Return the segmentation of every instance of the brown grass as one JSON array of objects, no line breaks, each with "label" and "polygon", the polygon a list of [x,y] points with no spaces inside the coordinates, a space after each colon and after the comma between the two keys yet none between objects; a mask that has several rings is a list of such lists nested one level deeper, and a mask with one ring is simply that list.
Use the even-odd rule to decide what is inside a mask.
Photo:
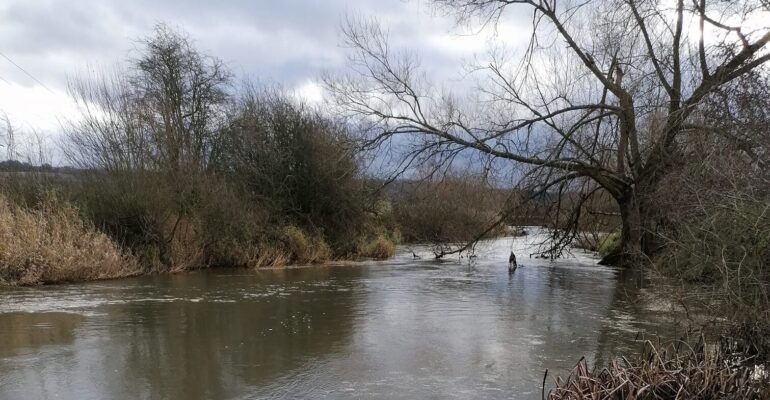
[{"label": "brown grass", "polygon": [[641,356],[631,361],[624,359],[614,361],[606,368],[589,368],[585,360],[581,360],[566,379],[557,378],[556,387],[548,393],[548,400],[647,399],[651,400],[666,399],[763,399],[770,398],[770,384],[766,375],[756,373],[757,369],[748,360],[725,356],[718,350],[708,350],[703,344],[692,348],[683,343],[666,347],[657,347],[648,341]]},{"label": "brown grass", "polygon": [[187,270],[191,270],[205,267],[208,263],[206,257],[202,235],[202,229],[199,223],[191,218],[175,216],[164,221],[161,227],[165,244],[164,248],[166,261],[169,271],[174,272],[179,272]]},{"label": "brown grass", "polygon": [[49,193],[38,209],[23,208],[10,203],[4,195],[0,195],[0,284],[27,285],[107,279],[134,275],[139,273],[139,268],[134,258],[124,253],[109,237],[81,219],[75,207],[68,203],[61,201],[53,194]]},{"label": "brown grass", "polygon": [[263,244],[257,248],[255,254],[251,256],[247,265],[253,268],[271,268],[287,266],[291,261],[291,255],[282,249],[273,245]]},{"label": "brown grass", "polygon": [[394,256],[396,247],[392,240],[388,239],[385,235],[379,234],[372,240],[368,242],[361,242],[358,247],[357,252],[359,257],[369,258],[384,259]]},{"label": "brown grass", "polygon": [[332,251],[322,236],[318,235],[313,236],[308,234],[303,230],[295,226],[288,226],[283,229],[281,239],[291,257],[291,261],[298,263],[317,263],[327,261],[332,257]]}]

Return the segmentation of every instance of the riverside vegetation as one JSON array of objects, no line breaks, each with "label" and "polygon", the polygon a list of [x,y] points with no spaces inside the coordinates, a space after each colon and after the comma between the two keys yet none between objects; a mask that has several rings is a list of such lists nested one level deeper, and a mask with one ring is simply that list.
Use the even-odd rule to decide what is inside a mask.
[{"label": "riverside vegetation", "polygon": [[258,88],[250,83],[234,89],[233,76],[219,60],[199,52],[185,35],[160,24],[152,35],[143,41],[126,68],[71,80],[69,91],[80,107],[81,118],[65,124],[66,136],[62,149],[74,167],[62,171],[49,166],[20,173],[18,162],[2,177],[0,271],[0,283],[24,285],[113,278],[151,272],[178,271],[217,266],[280,266],[292,263],[316,263],[341,258],[390,257],[394,252],[395,233],[390,205],[371,190],[374,184],[361,173],[346,127],[311,110],[275,88]]}]

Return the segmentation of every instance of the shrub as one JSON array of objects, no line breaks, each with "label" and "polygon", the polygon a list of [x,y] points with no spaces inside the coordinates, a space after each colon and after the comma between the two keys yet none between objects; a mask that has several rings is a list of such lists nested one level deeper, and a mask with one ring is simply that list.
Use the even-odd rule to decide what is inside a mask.
[{"label": "shrub", "polygon": [[331,258],[331,250],[321,235],[317,235],[311,236],[307,234],[301,229],[295,226],[286,226],[282,232],[281,241],[285,244],[292,261],[299,263],[313,263],[325,261]]},{"label": "shrub", "polygon": [[383,234],[379,234],[373,239],[369,241],[363,241],[359,243],[357,253],[359,257],[382,259],[392,257],[395,253],[395,246],[394,242]]},{"label": "shrub", "polygon": [[[73,81],[69,91],[81,112],[81,117],[65,125],[68,140],[62,148],[69,161],[81,169],[24,166],[39,173],[3,177],[2,186],[10,202],[25,207],[38,207],[42,193],[54,187],[72,204],[76,205],[91,228],[99,230],[132,254],[144,272],[167,272],[214,266],[276,266],[292,262],[305,263],[323,262],[333,257],[355,257],[360,239],[375,237],[383,228],[383,218],[360,167],[346,124],[320,114],[278,90],[263,90],[247,85],[234,90],[230,71],[217,59],[198,52],[186,35],[160,23],[151,36],[143,40],[126,68]],[[381,254],[390,252],[382,242],[365,250]]]},{"label": "shrub", "polygon": [[24,208],[10,203],[4,195],[0,195],[0,269],[0,283],[24,285],[117,278],[138,274],[139,268],[134,258],[126,254],[106,235],[97,231],[92,225],[82,220],[76,208],[69,203],[62,201],[54,194],[49,194],[38,209]]},{"label": "shrub", "polygon": [[681,293],[689,293],[694,288],[709,295],[703,297],[699,305],[723,322],[727,334],[755,349],[755,355],[770,360],[770,343],[765,339],[770,331],[770,183],[770,175],[767,168],[760,168],[749,159],[731,153],[726,146],[704,141],[701,149],[693,152],[702,162],[668,177],[666,187],[657,197],[658,207],[667,211],[664,225],[657,230],[658,238],[662,245],[660,253],[654,260],[655,271],[665,279],[678,282],[682,285]]},{"label": "shrub", "polygon": [[[441,244],[465,242],[473,239],[488,228],[498,217],[504,201],[504,192],[493,189],[483,184],[478,176],[447,176],[441,181],[402,182],[393,189],[392,197],[395,219],[406,242],[414,242]],[[505,234],[502,229],[492,234]]]}]

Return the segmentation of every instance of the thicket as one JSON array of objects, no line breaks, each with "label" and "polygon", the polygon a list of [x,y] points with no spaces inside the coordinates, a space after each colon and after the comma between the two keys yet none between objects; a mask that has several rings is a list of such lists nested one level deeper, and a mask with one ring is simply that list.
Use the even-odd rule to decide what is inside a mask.
[{"label": "thicket", "polygon": [[660,246],[659,255],[653,259],[654,269],[661,277],[681,283],[683,293],[705,291],[703,306],[717,317],[724,317],[726,334],[752,348],[759,357],[770,361],[770,279],[770,173],[768,169],[770,136],[770,108],[766,106],[770,93],[770,75],[763,71],[748,76],[707,101],[707,112],[702,115],[703,127],[695,127],[683,145],[682,166],[666,178],[666,185],[656,193],[655,204],[663,211],[656,235]]},{"label": "thicket", "polygon": [[[479,176],[456,173],[436,179],[425,179],[417,181],[404,181],[393,184],[389,193],[393,204],[393,213],[403,241],[413,243],[429,243],[438,245],[461,244],[472,241],[494,224],[500,217],[500,212],[509,193],[486,184]],[[506,225],[502,225],[488,234],[489,237],[505,233]]]}]

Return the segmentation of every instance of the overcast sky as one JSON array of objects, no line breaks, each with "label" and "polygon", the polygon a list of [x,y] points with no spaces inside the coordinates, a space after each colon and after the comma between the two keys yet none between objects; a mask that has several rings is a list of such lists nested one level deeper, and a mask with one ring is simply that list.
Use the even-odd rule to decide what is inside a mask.
[{"label": "overcast sky", "polygon": [[[428,0],[228,0],[220,1],[186,0],[3,0],[0,4],[0,83],[0,111],[4,111],[21,127],[55,134],[58,118],[75,116],[75,111],[65,92],[67,77],[94,68],[105,68],[124,61],[137,39],[149,34],[156,23],[163,22],[188,32],[202,51],[223,59],[236,74],[261,81],[278,83],[315,101],[322,94],[316,83],[321,72],[339,70],[345,67],[345,49],[340,46],[339,25],[346,14],[358,14],[377,17],[388,27],[394,44],[411,48],[419,53],[424,67],[438,80],[464,79],[462,65],[487,48],[491,35],[467,35],[457,28],[451,18],[435,11]],[[36,79],[31,78],[13,63],[22,68]]]}]

